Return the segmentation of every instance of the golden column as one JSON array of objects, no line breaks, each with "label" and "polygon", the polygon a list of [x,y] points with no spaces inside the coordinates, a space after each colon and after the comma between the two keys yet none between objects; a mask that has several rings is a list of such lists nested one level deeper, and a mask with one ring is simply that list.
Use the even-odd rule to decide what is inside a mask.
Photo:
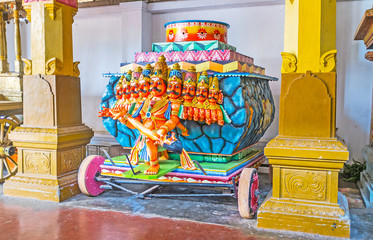
[{"label": "golden column", "polygon": [[19,11],[21,8],[22,1],[15,1],[15,3],[13,7],[14,29],[14,37],[15,55],[15,59],[16,57],[14,64],[16,73],[22,73],[22,65],[23,67],[21,56],[21,39],[20,35],[19,18]]},{"label": "golden column", "polygon": [[5,4],[0,4],[0,73],[5,73],[9,72],[9,65],[7,59],[7,52],[6,33],[6,22],[4,18],[5,11]]},{"label": "golden column", "polygon": [[285,40],[282,67],[280,104],[279,135],[270,141],[264,150],[265,154],[273,168],[273,187],[258,212],[258,227],[295,231],[342,237],[349,237],[350,231],[350,220],[347,200],[338,190],[338,173],[349,156],[346,145],[337,139],[335,133],[336,93],[336,0],[285,0]]},{"label": "golden column", "polygon": [[31,54],[32,60],[24,59],[25,67],[23,109],[24,123],[10,134],[11,139],[18,150],[18,157],[19,169],[17,175],[6,181],[4,185],[4,194],[13,196],[37,198],[43,200],[62,201],[79,193],[77,178],[78,167],[85,156],[86,146],[93,134],[92,130],[82,123],[81,108],[80,82],[78,64],[73,62],[72,33],[73,16],[77,13],[77,0],[53,0],[49,1],[25,0],[24,5],[28,19],[31,23]]}]

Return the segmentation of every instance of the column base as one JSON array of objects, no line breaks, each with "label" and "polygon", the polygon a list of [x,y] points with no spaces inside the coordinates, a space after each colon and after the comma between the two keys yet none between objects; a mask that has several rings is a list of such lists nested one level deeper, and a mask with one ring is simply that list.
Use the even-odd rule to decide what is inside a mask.
[{"label": "column base", "polygon": [[4,195],[19,197],[33,198],[41,200],[45,200],[49,201],[60,202],[65,200],[80,193],[78,185],[77,178],[77,171],[66,176],[60,177],[57,179],[49,179],[27,176],[18,175],[11,178],[4,183]]},{"label": "column base", "polygon": [[23,73],[23,61],[17,61],[17,59],[14,63],[15,71],[17,73]]},{"label": "column base", "polygon": [[350,220],[348,204],[346,197],[343,194],[339,193],[338,198],[338,204],[322,204],[310,202],[289,200],[282,200],[273,198],[271,190],[258,212],[258,227],[263,228],[283,230],[303,232],[313,234],[317,234],[336,237],[344,237],[348,238],[350,235]]},{"label": "column base", "polygon": [[18,173],[14,176],[5,181],[3,188],[4,195],[31,198],[35,198],[41,200],[60,202],[80,193],[77,180],[78,171],[80,164],[86,155],[86,144],[88,144],[93,134],[92,130],[83,124],[78,126],[54,128],[34,128],[21,126],[12,131],[9,135],[17,149],[18,155]]},{"label": "column base", "polygon": [[9,72],[9,62],[8,64],[7,60],[0,60],[0,73],[5,73]]}]

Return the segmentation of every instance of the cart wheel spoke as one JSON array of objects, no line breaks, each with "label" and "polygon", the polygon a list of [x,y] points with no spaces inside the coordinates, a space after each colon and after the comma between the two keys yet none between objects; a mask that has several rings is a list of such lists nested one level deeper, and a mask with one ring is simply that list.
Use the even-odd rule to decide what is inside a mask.
[{"label": "cart wheel spoke", "polygon": [[12,157],[7,157],[8,160],[16,166],[18,165],[17,162],[12,159]]},{"label": "cart wheel spoke", "polygon": [[0,129],[0,143],[3,143],[4,138],[4,134],[5,122],[3,122],[2,124],[1,122]]},{"label": "cart wheel spoke", "polygon": [[7,174],[4,176],[4,179],[7,179],[11,174],[11,170],[9,165],[6,159],[7,158],[3,159],[3,163],[5,166],[7,170]]},{"label": "cart wheel spoke", "polygon": [[0,162],[0,183],[3,179],[3,174],[4,168],[3,170],[4,162],[4,158],[0,158],[1,159]]}]

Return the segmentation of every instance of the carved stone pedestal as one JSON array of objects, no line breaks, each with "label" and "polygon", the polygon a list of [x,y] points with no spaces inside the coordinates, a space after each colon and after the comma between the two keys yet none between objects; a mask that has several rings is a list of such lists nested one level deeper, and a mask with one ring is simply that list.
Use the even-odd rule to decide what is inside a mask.
[{"label": "carved stone pedestal", "polygon": [[304,139],[298,138],[287,138],[279,136],[270,141],[265,149],[265,154],[273,168],[273,187],[272,191],[261,206],[258,212],[258,227],[304,232],[325,235],[343,237],[349,237],[350,231],[350,220],[347,200],[342,194],[338,193],[338,174],[349,154],[345,145],[333,138],[328,139],[316,138]]},{"label": "carved stone pedestal", "polygon": [[362,153],[362,155],[366,162],[366,170],[362,171],[360,175],[360,181],[358,182],[358,186],[360,190],[363,199],[366,207],[369,208],[373,208],[373,145],[367,145],[363,148]]}]

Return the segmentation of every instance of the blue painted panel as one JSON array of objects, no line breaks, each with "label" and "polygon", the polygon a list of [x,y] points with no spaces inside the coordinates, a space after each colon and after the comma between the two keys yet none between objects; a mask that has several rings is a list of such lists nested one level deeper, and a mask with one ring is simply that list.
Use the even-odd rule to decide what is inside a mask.
[{"label": "blue painted panel", "polygon": [[218,138],[222,136],[220,136],[221,126],[216,123],[209,125],[203,125],[202,128],[203,133],[207,135],[208,137],[213,138]]},{"label": "blue painted panel", "polygon": [[202,148],[203,150],[203,151],[208,153],[212,153],[212,151],[211,144],[209,139],[206,135],[202,135],[201,137],[195,140],[195,144],[199,146],[201,150]]},{"label": "blue painted panel", "polygon": [[230,115],[236,110],[236,109],[231,100],[227,97],[225,97],[223,101],[224,101],[223,104],[224,109],[225,109],[229,116]]},{"label": "blue painted panel", "polygon": [[221,152],[221,154],[232,154],[234,149],[235,149],[236,145],[237,144],[231,144],[233,143],[226,142],[225,146],[224,147]]},{"label": "blue painted panel", "polygon": [[111,118],[103,117],[103,124],[106,129],[109,133],[115,137],[117,137],[117,131],[116,120],[114,120]]},{"label": "blue painted panel", "polygon": [[218,138],[216,139],[209,139],[211,140],[213,153],[219,153],[220,155],[222,148],[223,148],[225,143],[223,139],[222,138]]},{"label": "blue painted panel", "polygon": [[130,137],[126,134],[121,132],[118,132],[118,136],[116,137],[117,141],[122,145],[120,146],[127,147],[131,147]]},{"label": "blue painted panel", "polygon": [[113,88],[111,85],[107,85],[104,92],[101,100],[104,101],[105,101],[113,97],[115,98]]},{"label": "blue painted panel", "polygon": [[240,77],[228,77],[223,79],[222,79],[219,84],[219,85],[221,89],[225,95],[232,96],[233,94],[240,85],[241,81]]},{"label": "blue painted panel", "polygon": [[247,113],[245,108],[241,108],[243,109],[239,109],[236,113],[231,116],[230,117],[232,121],[232,124],[236,126],[241,126],[245,124],[247,119],[246,116],[247,118]]},{"label": "blue painted panel", "polygon": [[240,139],[242,136],[244,132],[244,127],[236,128],[230,125],[224,125],[222,128],[222,136],[224,139],[233,143],[237,143]]},{"label": "blue painted panel", "polygon": [[184,125],[188,130],[189,136],[187,136],[184,138],[191,140],[193,140],[201,136],[202,134],[201,126],[196,122],[194,121],[184,121]]},{"label": "blue painted panel", "polygon": [[232,97],[232,102],[233,102],[235,106],[239,108],[244,107],[244,100],[242,96],[242,87],[241,87],[239,88],[238,88]]}]

